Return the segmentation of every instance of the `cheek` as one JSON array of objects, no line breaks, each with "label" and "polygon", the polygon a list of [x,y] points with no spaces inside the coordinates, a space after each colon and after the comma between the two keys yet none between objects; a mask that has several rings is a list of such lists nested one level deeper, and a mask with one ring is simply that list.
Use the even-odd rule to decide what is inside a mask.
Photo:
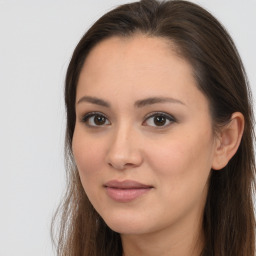
[{"label": "cheek", "polygon": [[[196,138],[185,139],[187,140],[174,140],[163,148],[152,149],[150,159],[151,157],[151,164],[156,180],[156,186],[161,189],[158,190],[158,196],[164,203],[163,213],[164,212],[172,213],[173,218],[177,218],[181,215],[196,210],[196,209],[200,211],[204,206],[208,189],[208,179],[211,167],[211,151],[207,142],[194,144]],[[166,216],[167,220],[170,217]]]},{"label": "cheek", "polygon": [[98,144],[96,140],[91,141],[89,136],[84,135],[80,136],[79,133],[74,133],[72,147],[75,160],[78,170],[80,178],[83,188],[89,199],[96,209],[100,206],[96,202],[102,202],[103,199],[101,194],[98,190],[103,182],[103,173],[104,171],[102,167],[104,156],[103,150],[102,143],[98,142]]},{"label": "cheek", "polygon": [[75,130],[73,139],[72,143],[72,147],[73,153],[80,177],[84,187],[87,187],[87,184],[91,184],[92,180],[98,176],[102,169],[102,165],[104,157],[104,150],[101,143],[96,140],[91,141],[89,136],[82,135],[77,131]]},{"label": "cheek", "polygon": [[[175,193],[181,189],[179,188],[188,188],[193,189],[193,186],[199,186],[203,187],[207,181],[209,173],[211,169],[213,150],[213,144],[211,133],[205,134],[205,136],[201,137],[200,133],[186,136],[179,136],[176,134],[175,138],[171,138],[153,146],[148,151],[147,157],[149,164],[157,175],[159,184],[166,184],[168,190],[172,189]],[[187,133],[182,133],[183,135]]]}]

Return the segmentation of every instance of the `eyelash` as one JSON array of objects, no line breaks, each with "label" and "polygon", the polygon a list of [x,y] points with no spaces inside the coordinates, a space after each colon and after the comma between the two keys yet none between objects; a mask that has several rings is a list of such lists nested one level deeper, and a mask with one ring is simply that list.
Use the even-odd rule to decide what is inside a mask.
[{"label": "eyelash", "polygon": [[[96,125],[92,125],[87,122],[89,122],[91,117],[95,117],[93,118],[97,117],[95,116],[102,117],[106,120],[109,120],[108,119],[107,116],[99,112],[91,112],[86,114],[82,117],[81,122],[85,123],[88,127],[93,128],[95,128],[103,126],[103,125]],[[108,121],[109,123],[110,125],[110,122]],[[104,127],[105,125],[104,123]]]},{"label": "eyelash", "polygon": [[[160,117],[165,118],[165,124],[163,126],[159,126],[155,125],[156,126],[151,125],[153,126],[151,127],[155,127],[159,129],[163,128],[162,129],[169,126],[170,125],[175,122],[177,122],[175,118],[171,115],[163,112],[155,112],[148,114],[145,118],[145,122],[144,120],[143,124],[151,118]],[[166,126],[166,122],[168,120],[169,122]]]},{"label": "eyelash", "polygon": [[[98,112],[91,112],[86,114],[82,117],[81,122],[85,123],[88,127],[93,128],[99,128],[103,126],[109,125],[111,124],[107,116],[102,113]],[[171,115],[163,112],[154,112],[149,114],[148,114],[142,124],[143,126],[147,126],[145,123],[152,118],[159,117],[164,118],[164,125],[148,125],[148,126],[155,127],[159,129],[167,127],[173,123],[178,121]],[[109,122],[107,124],[97,125],[89,124],[90,118],[94,117],[95,118],[97,116],[103,118]],[[167,120],[169,123],[166,125]],[[94,118],[94,120],[93,123],[95,120]]]}]

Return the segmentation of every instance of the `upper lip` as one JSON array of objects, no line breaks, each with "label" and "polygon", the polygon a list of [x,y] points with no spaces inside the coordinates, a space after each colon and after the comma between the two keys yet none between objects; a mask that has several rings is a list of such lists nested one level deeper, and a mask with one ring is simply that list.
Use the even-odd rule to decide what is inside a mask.
[{"label": "upper lip", "polygon": [[104,184],[104,187],[107,187],[121,189],[138,189],[147,188],[151,188],[154,186],[143,184],[139,182],[131,180],[117,181],[119,180],[111,180]]}]

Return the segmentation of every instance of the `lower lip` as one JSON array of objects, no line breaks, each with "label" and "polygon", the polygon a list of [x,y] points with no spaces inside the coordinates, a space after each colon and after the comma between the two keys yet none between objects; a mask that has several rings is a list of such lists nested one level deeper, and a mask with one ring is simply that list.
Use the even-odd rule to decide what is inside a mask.
[{"label": "lower lip", "polygon": [[107,195],[112,199],[118,202],[129,202],[136,199],[137,198],[150,191],[152,189],[150,188],[140,188],[122,189],[116,188],[106,187]]}]

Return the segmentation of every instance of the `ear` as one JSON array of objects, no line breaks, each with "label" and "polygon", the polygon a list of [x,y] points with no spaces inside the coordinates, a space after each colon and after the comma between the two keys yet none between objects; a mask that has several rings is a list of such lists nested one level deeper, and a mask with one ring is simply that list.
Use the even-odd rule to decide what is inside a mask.
[{"label": "ear", "polygon": [[221,127],[219,133],[218,131],[218,136],[216,136],[216,146],[214,154],[214,157],[212,165],[212,169],[217,170],[219,170],[223,168],[228,164],[229,160],[233,157],[237,150],[240,144],[244,129],[244,118],[243,114],[239,112],[236,112],[232,114],[232,115],[229,123],[222,127]]}]

